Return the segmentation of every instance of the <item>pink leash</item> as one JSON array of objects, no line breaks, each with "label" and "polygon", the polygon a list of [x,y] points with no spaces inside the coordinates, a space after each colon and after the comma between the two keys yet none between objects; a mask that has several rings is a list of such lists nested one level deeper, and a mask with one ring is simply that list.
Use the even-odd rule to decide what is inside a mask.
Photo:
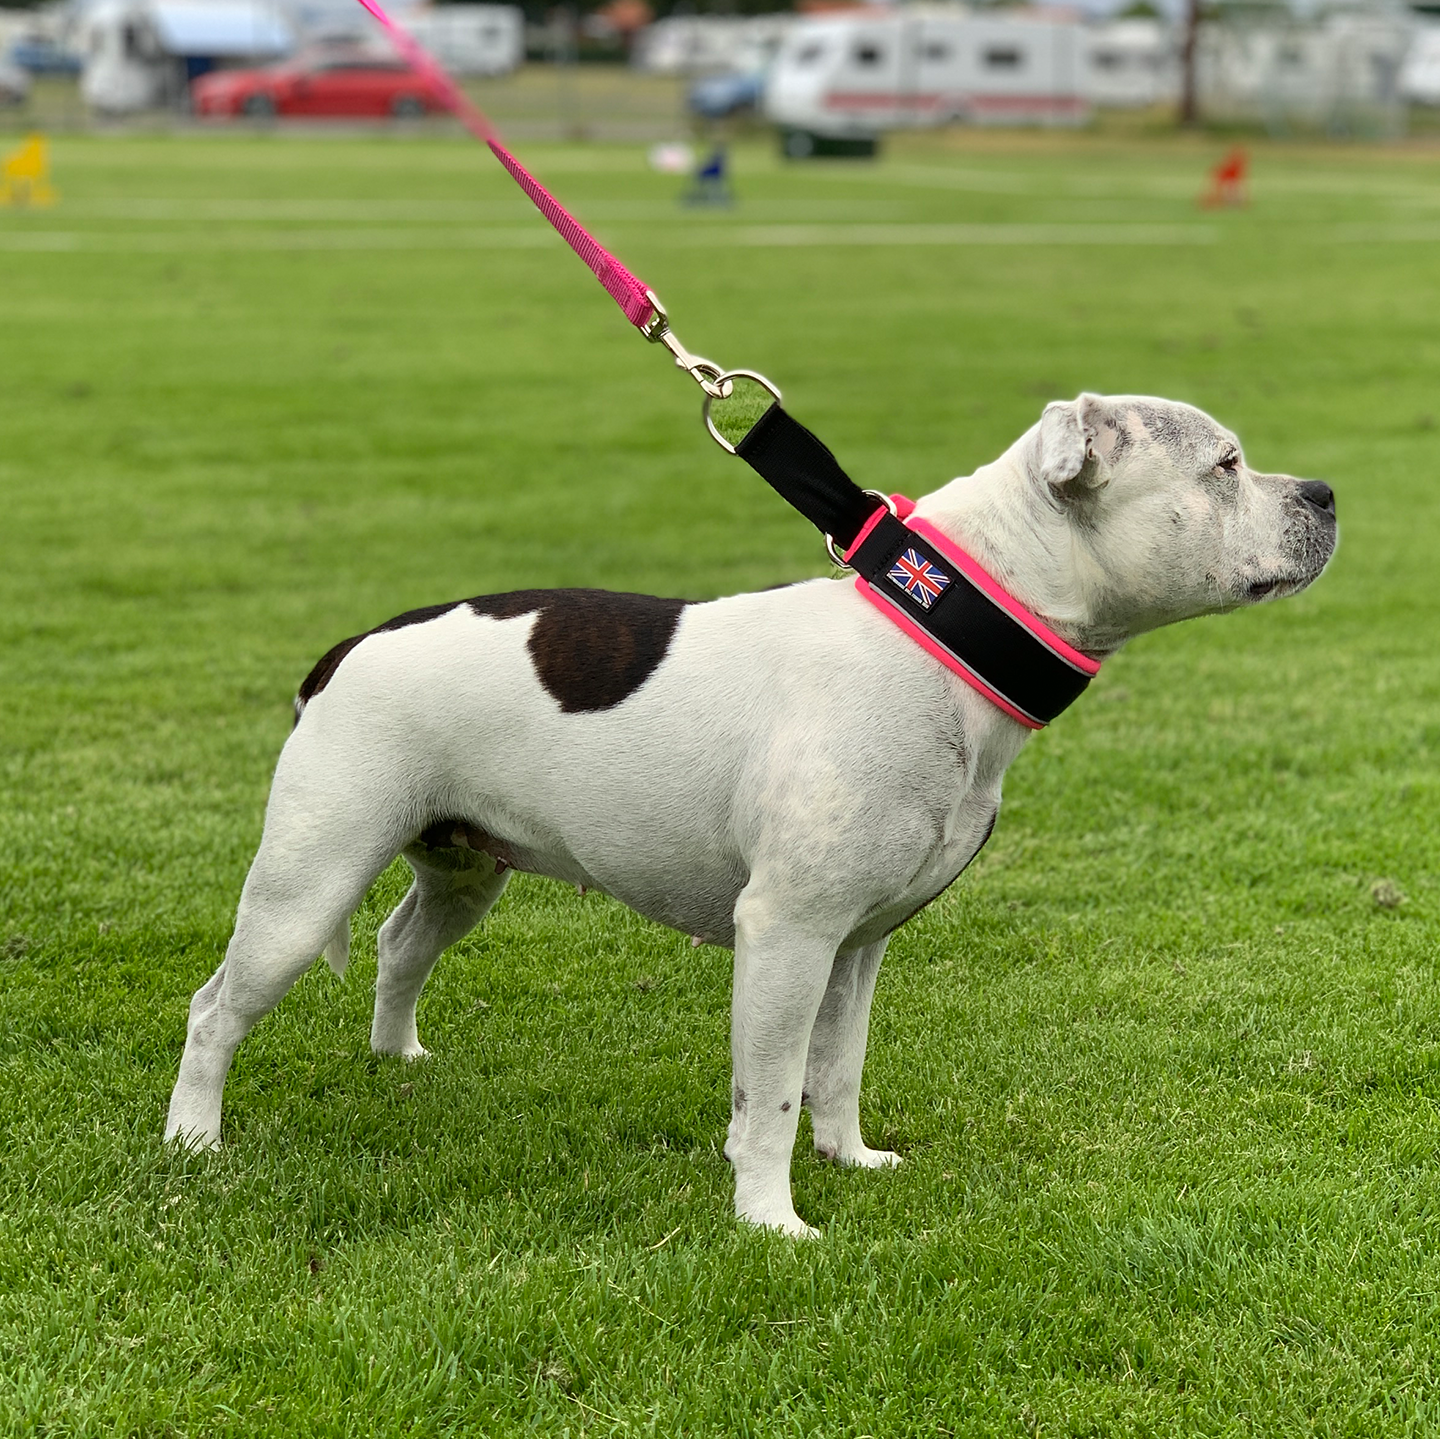
[{"label": "pink leash", "polygon": [[[1003,590],[973,559],[920,520],[905,520],[914,504],[897,496],[892,500],[857,488],[819,440],[781,409],[779,390],[762,376],[746,370],[727,371],[686,351],[670,329],[667,314],[651,289],[593,238],[505,146],[484,114],[469,100],[428,52],[388,15],[378,0],[359,1],[383,25],[399,52],[430,83],[471,133],[482,140],[648,341],[664,343],[678,365],[694,378],[705,393],[704,420],[712,436],[727,452],[740,455],[823,532],[827,528],[808,501],[825,497],[828,472],[832,501],[838,493],[843,504],[872,495],[884,502],[865,522],[842,560],[827,533],[827,549],[844,568],[879,524],[896,518],[915,541],[927,544],[1015,624],[1030,642],[1079,676],[1082,689],[1100,664],[1076,651]],[[946,646],[921,616],[907,616],[899,601],[876,588],[877,576],[861,572],[856,588],[923,648],[1022,725],[1040,729],[1051,715],[1039,719],[1010,701],[958,652]],[[760,384],[776,401],[737,446],[725,439],[710,417],[711,401],[729,399],[737,378]],[[755,436],[767,423],[785,428],[776,453],[766,462],[753,453]],[[1056,713],[1071,701],[1073,694],[1057,706]],[[943,575],[944,586],[952,585],[952,576]]]},{"label": "pink leash", "polygon": [[377,0],[359,1],[385,28],[399,51],[441,94],[452,111],[475,136],[484,142],[570,247],[589,268],[633,325],[644,330],[652,316],[664,317],[647,285],[595,240],[505,146],[486,116],[469,100],[428,52],[389,16]]}]

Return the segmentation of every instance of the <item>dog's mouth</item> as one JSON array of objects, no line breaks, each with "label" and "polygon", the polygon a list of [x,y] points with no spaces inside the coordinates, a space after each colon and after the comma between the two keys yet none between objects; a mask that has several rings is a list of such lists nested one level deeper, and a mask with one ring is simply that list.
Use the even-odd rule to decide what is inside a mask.
[{"label": "dog's mouth", "polygon": [[1296,595],[1304,590],[1318,578],[1329,558],[1328,554],[1316,557],[1317,563],[1305,563],[1299,573],[1263,576],[1247,583],[1241,591],[1241,602],[1247,605],[1260,603]]},{"label": "dog's mouth", "polygon": [[1290,592],[1295,582],[1279,578],[1271,578],[1253,582],[1246,587],[1245,598],[1247,603],[1257,603]]},{"label": "dog's mouth", "polygon": [[1323,572],[1334,550],[1333,543],[1323,553],[1304,556],[1294,570],[1286,574],[1270,574],[1252,580],[1241,589],[1242,604],[1255,604],[1296,595],[1309,587]]}]

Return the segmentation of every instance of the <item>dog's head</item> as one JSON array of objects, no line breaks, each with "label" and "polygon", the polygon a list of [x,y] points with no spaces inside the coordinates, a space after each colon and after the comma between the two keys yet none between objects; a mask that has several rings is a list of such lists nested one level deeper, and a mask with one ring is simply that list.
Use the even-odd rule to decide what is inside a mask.
[{"label": "dog's head", "polygon": [[1016,448],[1029,483],[1052,522],[1058,519],[1068,532],[1074,594],[1089,629],[1119,638],[1192,616],[1225,610],[1299,592],[1318,577],[1335,549],[1337,534],[1334,495],[1325,483],[1254,471],[1245,461],[1237,437],[1202,412],[1187,404],[1145,397],[1082,395],[1077,400],[1048,404],[1039,423]]}]

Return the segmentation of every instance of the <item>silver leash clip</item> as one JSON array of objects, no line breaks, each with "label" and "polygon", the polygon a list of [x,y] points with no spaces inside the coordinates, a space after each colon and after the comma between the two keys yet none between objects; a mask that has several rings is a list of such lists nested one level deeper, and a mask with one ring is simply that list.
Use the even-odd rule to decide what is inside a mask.
[{"label": "silver leash clip", "polygon": [[772,404],[780,402],[781,394],[778,388],[764,376],[749,370],[724,371],[713,362],[690,354],[679,341],[670,327],[667,313],[653,291],[646,290],[646,296],[654,311],[654,316],[641,327],[641,332],[649,342],[663,344],[674,358],[676,366],[687,372],[700,386],[705,396],[702,413],[705,426],[712,438],[729,454],[737,454],[737,447],[718,428],[711,410],[713,401],[729,401],[735,394],[736,380],[754,383],[767,393]]},{"label": "silver leash clip", "polygon": [[708,399],[727,399],[733,391],[733,384],[726,381],[722,368],[713,362],[690,354],[671,330],[667,313],[653,291],[647,290],[646,295],[655,312],[653,318],[641,326],[641,332],[649,342],[663,344],[672,355],[677,367],[685,371],[698,383]]}]

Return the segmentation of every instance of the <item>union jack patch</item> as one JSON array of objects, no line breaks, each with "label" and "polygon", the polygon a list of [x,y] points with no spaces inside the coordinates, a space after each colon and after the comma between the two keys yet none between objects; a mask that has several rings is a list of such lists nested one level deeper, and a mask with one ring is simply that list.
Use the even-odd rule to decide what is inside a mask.
[{"label": "union jack patch", "polygon": [[951,577],[928,560],[923,558],[912,548],[904,552],[888,572],[887,578],[919,603],[927,612],[951,582]]}]

